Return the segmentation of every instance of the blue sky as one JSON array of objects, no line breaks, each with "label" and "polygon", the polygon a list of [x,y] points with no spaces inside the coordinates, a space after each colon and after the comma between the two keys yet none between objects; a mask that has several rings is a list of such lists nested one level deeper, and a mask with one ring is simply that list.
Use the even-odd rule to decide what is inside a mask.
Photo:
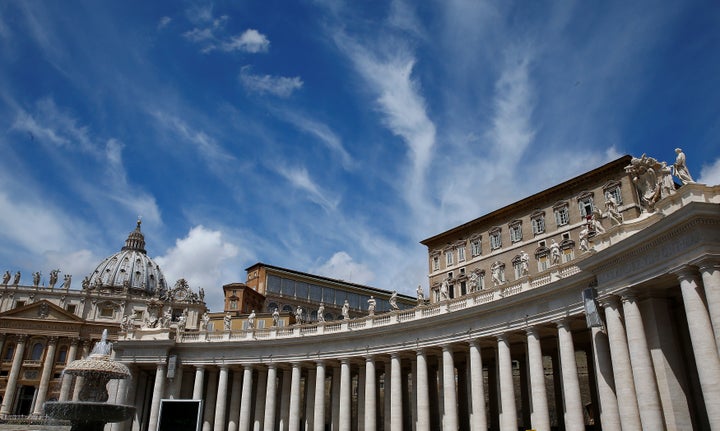
[{"label": "blue sky", "polygon": [[141,214],[149,253],[161,266],[171,284],[180,277],[205,290],[211,310],[221,308],[221,284],[245,280],[244,268],[258,261],[412,294],[419,283],[427,287],[426,251],[419,241],[626,154],[646,154],[672,163],[676,146],[684,148],[692,175],[704,183],[720,184],[720,5],[715,1],[492,2],[474,1],[125,1],[0,1],[0,270],[42,271],[44,281],[52,268],[74,275],[75,285],[105,257],[117,251]]}]

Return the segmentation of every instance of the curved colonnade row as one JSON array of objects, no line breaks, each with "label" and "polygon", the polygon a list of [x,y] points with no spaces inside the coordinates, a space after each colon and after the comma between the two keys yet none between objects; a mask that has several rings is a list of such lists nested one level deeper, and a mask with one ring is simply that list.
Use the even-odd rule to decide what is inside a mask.
[{"label": "curved colonnade row", "polygon": [[[712,407],[720,402],[720,275],[717,206],[700,205],[682,215],[672,215],[658,222],[652,232],[641,232],[580,262],[580,272],[537,289],[530,289],[489,303],[475,304],[404,322],[304,336],[231,340],[121,340],[116,344],[117,358],[130,366],[134,374],[130,383],[119,383],[116,399],[138,406],[138,417],[130,423],[116,425],[115,429],[156,429],[162,398],[204,399],[203,430],[374,430],[485,429],[516,430],[520,427],[542,430],[561,424],[567,430],[584,430],[592,421],[599,430],[720,428],[720,410]],[[581,290],[596,283],[606,327],[586,329]],[[588,379],[578,377],[578,351],[587,352]],[[590,416],[582,402],[587,388],[595,412]],[[549,356],[552,362],[552,377],[548,381],[545,360]]]}]

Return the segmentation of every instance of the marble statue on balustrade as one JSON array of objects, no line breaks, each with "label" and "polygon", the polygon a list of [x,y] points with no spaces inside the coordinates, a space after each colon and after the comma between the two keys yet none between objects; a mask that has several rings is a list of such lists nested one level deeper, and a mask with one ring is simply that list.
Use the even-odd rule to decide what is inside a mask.
[{"label": "marble statue on balustrade", "polygon": [[552,265],[556,265],[559,264],[560,260],[560,247],[554,239],[551,240],[550,249],[550,254]]},{"label": "marble statue on balustrade", "polygon": [[256,315],[255,310],[251,310],[251,312],[248,316],[248,329],[254,329],[255,327],[255,323]]},{"label": "marble statue on balustrade", "polygon": [[521,276],[525,276],[529,274],[529,263],[530,259],[528,254],[524,251],[520,251],[520,270]]},{"label": "marble statue on balustrade", "polygon": [[177,328],[177,332],[184,332],[186,328],[187,323],[188,311],[187,309],[184,309],[183,313],[178,317]]},{"label": "marble statue on balustrade", "polygon": [[123,332],[128,332],[130,329],[131,321],[130,323],[130,318],[127,314],[121,319],[120,326],[120,331]]},{"label": "marble statue on balustrade", "polygon": [[231,329],[232,320],[232,316],[230,312],[227,312],[225,315],[223,320],[224,328],[225,331],[230,331]]},{"label": "marble statue on balustrade", "polygon": [[376,301],[373,296],[370,296],[370,297],[367,302],[368,302],[368,312],[369,316],[373,316],[375,313],[376,305]]},{"label": "marble statue on balustrade", "polygon": [[61,287],[62,288],[66,290],[69,290],[72,280],[72,275],[68,274],[65,274],[63,279],[63,283]]},{"label": "marble statue on balustrade", "polygon": [[275,327],[279,326],[279,321],[280,315],[277,307],[275,307],[273,312],[272,315],[272,326]]},{"label": "marble statue on balustrade", "polygon": [[321,302],[317,311],[317,318],[319,323],[324,323],[325,321],[325,315],[324,313],[325,307],[323,302]]},{"label": "marble statue on balustrade", "polygon": [[90,279],[87,275],[83,280],[81,284],[83,290],[86,290],[90,288]]},{"label": "marble statue on balustrade", "polygon": [[416,288],[417,296],[417,301],[419,305],[422,305],[426,302],[425,301],[424,291],[421,285],[418,285],[417,290]]},{"label": "marble statue on balustrade", "polygon": [[580,231],[579,235],[580,245],[580,249],[584,252],[588,252],[589,250],[589,231],[587,227],[585,227]]},{"label": "marble statue on balustrade", "polygon": [[[643,154],[640,158],[632,157],[630,165],[625,167],[625,171],[629,174],[637,191],[640,198],[640,203],[643,210],[650,212],[654,211],[654,206],[657,201],[675,192],[675,186],[671,178],[668,178],[668,170],[666,162],[660,162],[654,158]],[[680,165],[686,168],[684,164],[684,153]],[[677,168],[673,167],[673,171],[678,172]]]},{"label": "marble statue on balustrade", "polygon": [[493,284],[495,287],[500,285],[503,283],[502,276],[502,269],[504,265],[499,261],[497,261],[492,264],[491,269],[492,278]]},{"label": "marble statue on balustrade", "polygon": [[7,270],[6,270],[3,276],[2,282],[3,286],[7,286],[11,278],[11,275],[9,271]]},{"label": "marble statue on balustrade", "polygon": [[449,273],[448,275],[442,282],[439,291],[439,299],[440,301],[444,301],[449,300],[449,283],[451,279],[451,277]]},{"label": "marble statue on balustrade", "polygon": [[606,232],[600,221],[601,215],[599,208],[593,208],[593,210],[589,220],[589,223],[593,231],[598,234],[602,234]]},{"label": "marble statue on balustrade", "polygon": [[618,208],[617,202],[610,192],[606,194],[606,199],[605,203],[606,211],[608,217],[614,225],[620,225],[623,221],[623,217]]},{"label": "marble statue on balustrade", "polygon": [[470,292],[474,292],[479,290],[479,277],[477,272],[475,271],[471,271],[469,278],[468,284]]},{"label": "marble statue on balustrade", "polygon": [[39,287],[40,282],[41,278],[41,273],[39,272],[35,272],[32,274],[33,286],[35,287]]},{"label": "marble statue on balustrade", "polygon": [[299,304],[296,309],[295,314],[296,324],[301,324],[303,321],[303,310],[301,306]]},{"label": "marble statue on balustrade", "polygon": [[163,328],[169,328],[172,321],[172,311],[170,307],[168,307],[163,314],[163,315],[160,320],[160,326]]},{"label": "marble statue on balustrade", "polygon": [[677,155],[676,160],[673,166],[674,175],[678,177],[683,184],[693,183],[695,182],[690,174],[686,164],[686,157],[684,153],[681,148],[676,148],[675,151]]},{"label": "marble statue on balustrade", "polygon": [[15,274],[13,281],[13,285],[16,286],[18,286],[20,282],[21,278],[21,272],[19,271],[18,270]]},{"label": "marble statue on balustrade", "polygon": [[209,326],[210,318],[209,314],[205,311],[201,319],[200,326],[200,330],[203,331],[207,331]]},{"label": "marble statue on balustrade", "polygon": [[394,290],[391,295],[389,299],[389,303],[392,311],[399,310],[399,306],[397,304],[397,291]]},{"label": "marble statue on balustrade", "polygon": [[48,286],[53,290],[58,280],[58,276],[60,271],[59,269],[55,269],[50,271],[49,281]]},{"label": "marble statue on balustrade", "polygon": [[349,303],[347,299],[346,299],[342,307],[341,312],[342,315],[344,320],[348,320],[350,318],[349,315]]}]

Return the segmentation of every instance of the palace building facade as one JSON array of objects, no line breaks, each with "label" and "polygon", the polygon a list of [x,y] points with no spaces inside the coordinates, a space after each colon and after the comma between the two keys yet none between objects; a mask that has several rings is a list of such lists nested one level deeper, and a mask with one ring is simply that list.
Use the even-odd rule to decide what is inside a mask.
[{"label": "palace building facade", "polygon": [[491,430],[514,431],[522,429],[551,430],[720,430],[720,187],[697,184],[684,174],[676,185],[667,164],[645,155],[638,158],[625,156],[571,180],[423,241],[428,248],[430,300],[408,309],[376,312],[341,320],[218,331],[137,330],[119,334],[115,357],[130,367],[134,377],[116,391],[115,400],[137,406],[135,419],[114,427],[119,430],[156,430],[162,421],[163,399],[202,400],[201,430]]}]

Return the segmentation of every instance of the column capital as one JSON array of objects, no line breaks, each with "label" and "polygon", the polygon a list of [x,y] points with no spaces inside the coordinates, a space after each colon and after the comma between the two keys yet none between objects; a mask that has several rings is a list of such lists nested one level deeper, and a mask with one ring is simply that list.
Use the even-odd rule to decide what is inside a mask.
[{"label": "column capital", "polygon": [[204,364],[198,364],[196,365],[195,366],[196,370],[204,370],[206,369],[206,365]]},{"label": "column capital", "polygon": [[504,333],[503,333],[496,335],[497,340],[500,342],[509,342],[509,338],[508,334]]},{"label": "column capital", "polygon": [[16,342],[20,343],[24,343],[28,339],[28,335],[26,334],[21,334],[16,337]]},{"label": "column capital", "polygon": [[473,338],[473,339],[468,340],[467,342],[469,346],[478,348],[480,347],[478,339]]},{"label": "column capital", "polygon": [[570,321],[569,317],[563,317],[553,322],[559,330],[560,329],[565,329],[570,330]]},{"label": "column capital", "polygon": [[689,265],[685,265],[672,271],[671,272],[678,277],[679,281],[690,279],[699,279],[699,273],[695,267]]},{"label": "column capital", "polygon": [[48,344],[51,345],[55,345],[57,342],[59,337],[55,336],[52,336],[48,338]]},{"label": "column capital", "polygon": [[704,272],[712,270],[720,270],[720,261],[716,258],[711,257],[704,259],[698,263],[698,267],[701,272]]},{"label": "column capital", "polygon": [[373,362],[374,364],[374,355],[368,355],[366,356],[365,357],[365,361],[366,363]]},{"label": "column capital", "polygon": [[447,352],[445,351],[452,353],[454,352],[453,347],[451,344],[445,344],[441,346],[440,346],[443,352]]},{"label": "column capital", "polygon": [[606,308],[610,308],[617,309],[620,305],[620,298],[616,295],[607,295],[600,297],[597,299],[599,304],[603,307]]},{"label": "column capital", "polygon": [[539,339],[539,332],[537,327],[535,326],[530,326],[525,329],[527,337],[533,336]]},{"label": "column capital", "polygon": [[631,302],[635,303],[638,299],[638,297],[637,293],[633,290],[629,289],[626,289],[621,292],[620,293],[622,303],[625,304]]},{"label": "column capital", "polygon": [[341,364],[349,364],[350,362],[350,358],[344,357],[340,359]]}]

